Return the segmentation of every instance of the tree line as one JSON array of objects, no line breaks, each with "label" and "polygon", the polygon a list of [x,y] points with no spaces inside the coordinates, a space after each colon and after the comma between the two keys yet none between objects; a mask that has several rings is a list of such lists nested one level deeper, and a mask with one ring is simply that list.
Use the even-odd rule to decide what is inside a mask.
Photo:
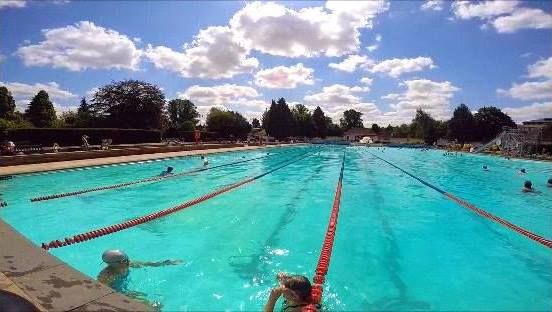
[{"label": "tree line", "polygon": [[[58,117],[47,92],[41,89],[31,100],[24,113],[16,111],[15,101],[9,90],[4,86],[0,86],[0,129],[13,128],[46,127],[98,128],[159,129],[166,131],[191,131],[197,129],[213,132],[222,137],[245,138],[252,128],[263,128],[271,136],[281,140],[290,137],[316,137],[339,136],[349,129],[359,127],[364,129],[363,113],[352,109],[344,111],[338,125],[318,106],[312,111],[303,104],[298,104],[290,107],[284,98],[272,101],[260,120],[254,118],[251,123],[238,112],[213,108],[207,114],[205,124],[200,126],[198,108],[188,99],[172,99],[167,101],[163,92],[158,86],[138,80],[125,80],[107,84],[96,91],[89,102],[83,97],[76,111],[64,112]],[[371,128],[374,132],[400,138],[419,138],[430,144],[441,138],[448,138],[462,143],[470,141],[487,141],[497,135],[504,126],[512,127],[516,126],[512,119],[497,107],[481,107],[474,115],[465,104],[460,104],[454,111],[452,118],[447,121],[435,120],[428,112],[418,109],[411,123],[394,126],[381,127],[377,124],[372,124]]]}]

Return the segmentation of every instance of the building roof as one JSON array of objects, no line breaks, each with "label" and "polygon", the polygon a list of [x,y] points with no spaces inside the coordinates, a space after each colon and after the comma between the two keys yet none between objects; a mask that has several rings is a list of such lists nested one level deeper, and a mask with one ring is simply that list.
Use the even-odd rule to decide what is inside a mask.
[{"label": "building roof", "polygon": [[552,118],[540,118],[542,119],[538,119],[527,121],[525,121],[524,120],[523,125],[532,125],[543,124],[541,125],[548,124],[552,124]]}]

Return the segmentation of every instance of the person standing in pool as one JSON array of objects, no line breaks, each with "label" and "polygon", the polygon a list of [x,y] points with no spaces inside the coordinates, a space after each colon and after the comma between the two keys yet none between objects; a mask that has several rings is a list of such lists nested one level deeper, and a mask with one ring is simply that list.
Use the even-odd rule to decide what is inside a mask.
[{"label": "person standing in pool", "polygon": [[532,187],[532,182],[528,180],[524,182],[524,187],[522,188],[522,192],[534,192],[533,188]]},{"label": "person standing in pool", "polygon": [[209,162],[206,156],[202,155],[201,154],[201,159],[203,163],[203,166],[208,166],[209,164]]},{"label": "person standing in pool", "polygon": [[299,312],[310,303],[311,285],[310,281],[305,277],[301,275],[289,275],[280,271],[276,277],[279,285],[271,290],[269,298],[263,310],[265,312],[273,312],[276,302],[281,297],[285,298],[281,310],[283,312]]},{"label": "person standing in pool", "polygon": [[124,252],[120,250],[107,250],[102,255],[102,260],[108,265],[98,275],[97,280],[107,286],[119,292],[130,296],[137,299],[143,299],[144,294],[138,292],[130,291],[128,288],[128,277],[130,272],[130,268],[155,267],[170,265],[176,265],[184,262],[180,260],[166,260],[158,262],[150,262],[130,261],[128,255]]}]

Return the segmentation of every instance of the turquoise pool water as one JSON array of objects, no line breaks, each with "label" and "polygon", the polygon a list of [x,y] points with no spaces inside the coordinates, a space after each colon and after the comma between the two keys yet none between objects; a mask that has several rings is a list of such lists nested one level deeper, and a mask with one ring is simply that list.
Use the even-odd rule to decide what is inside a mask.
[{"label": "turquoise pool water", "polygon": [[[148,294],[149,301],[162,302],[164,310],[261,310],[279,270],[312,276],[329,216],[343,151],[346,158],[340,217],[331,264],[324,293],[324,306],[329,310],[474,310],[531,310],[550,311],[552,307],[552,254],[550,250],[520,235],[476,215],[408,176],[370,155],[369,151],[436,185],[486,210],[547,238],[552,238],[552,189],[546,187],[546,180],[552,176],[552,166],[547,163],[473,155],[443,156],[442,152],[404,149],[322,146],[320,153],[301,160],[240,188],[161,219],[93,240],[50,251],[55,255],[93,278],[102,270],[101,252],[113,248],[123,249],[135,260],[149,261],[183,259],[183,265],[131,270],[128,288]],[[117,223],[187,201],[228,184],[270,169],[283,160],[319,147],[285,147],[254,151],[225,153],[208,156],[213,165],[260,156],[270,151],[273,156],[237,165],[215,169],[165,181],[35,203],[28,201],[33,197],[128,181],[156,175],[169,165],[179,172],[201,166],[198,156],[141,163],[20,176],[0,183],[0,193],[10,206],[0,209],[1,217],[37,244]],[[524,194],[519,191],[527,178],[541,194]],[[521,167],[529,172],[523,177],[516,174]],[[489,165],[490,172],[481,171],[482,165]]]}]

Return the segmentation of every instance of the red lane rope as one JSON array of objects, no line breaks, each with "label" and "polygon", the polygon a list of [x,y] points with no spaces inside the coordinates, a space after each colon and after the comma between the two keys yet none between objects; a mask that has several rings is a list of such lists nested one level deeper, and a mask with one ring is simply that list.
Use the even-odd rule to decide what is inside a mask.
[{"label": "red lane rope", "polygon": [[333,248],[334,241],[338,218],[341,198],[343,177],[345,158],[345,152],[343,155],[340,172],[339,179],[337,183],[332,209],[329,220],[328,225],[320,253],[318,262],[315,270],[315,274],[313,278],[313,283],[311,291],[311,303],[302,308],[302,312],[313,312],[318,310],[317,306],[319,305],[322,299],[323,285],[325,281],[325,277],[328,271]]},{"label": "red lane rope", "polygon": [[547,239],[537,234],[533,233],[514,224],[506,220],[492,214],[482,209],[477,207],[469,202],[458,197],[439,188],[408,172],[388,161],[375,155],[374,153],[368,152],[373,156],[383,161],[415,179],[427,186],[446,196],[448,198],[460,205],[472,211],[481,216],[493,221],[506,227],[539,243],[548,248],[552,248],[552,240]]},{"label": "red lane rope", "polygon": [[223,164],[215,166],[196,169],[180,173],[169,175],[152,177],[143,179],[116,184],[107,186],[103,186],[64,193],[42,196],[30,199],[31,202],[50,200],[65,197],[73,196],[98,191],[115,189],[137,184],[155,181],[160,181],[164,179],[176,178],[194,173],[200,172],[217,168],[234,165],[264,158],[273,155],[265,155],[258,157],[240,161],[229,163]]},{"label": "red lane rope", "polygon": [[236,183],[226,186],[215,191],[173,207],[166,209],[140,217],[135,218],[124,222],[83,233],[74,235],[71,237],[67,237],[63,240],[53,240],[48,243],[42,243],[41,245],[43,249],[47,250],[53,248],[57,248],[67,246],[72,244],[79,243],[133,227],[168,215],[186,208],[193,206],[246,184],[254,181],[275,171],[299,161],[313,154],[310,152],[306,152],[292,158],[278,163],[283,163],[283,164],[256,176],[248,178]]}]

